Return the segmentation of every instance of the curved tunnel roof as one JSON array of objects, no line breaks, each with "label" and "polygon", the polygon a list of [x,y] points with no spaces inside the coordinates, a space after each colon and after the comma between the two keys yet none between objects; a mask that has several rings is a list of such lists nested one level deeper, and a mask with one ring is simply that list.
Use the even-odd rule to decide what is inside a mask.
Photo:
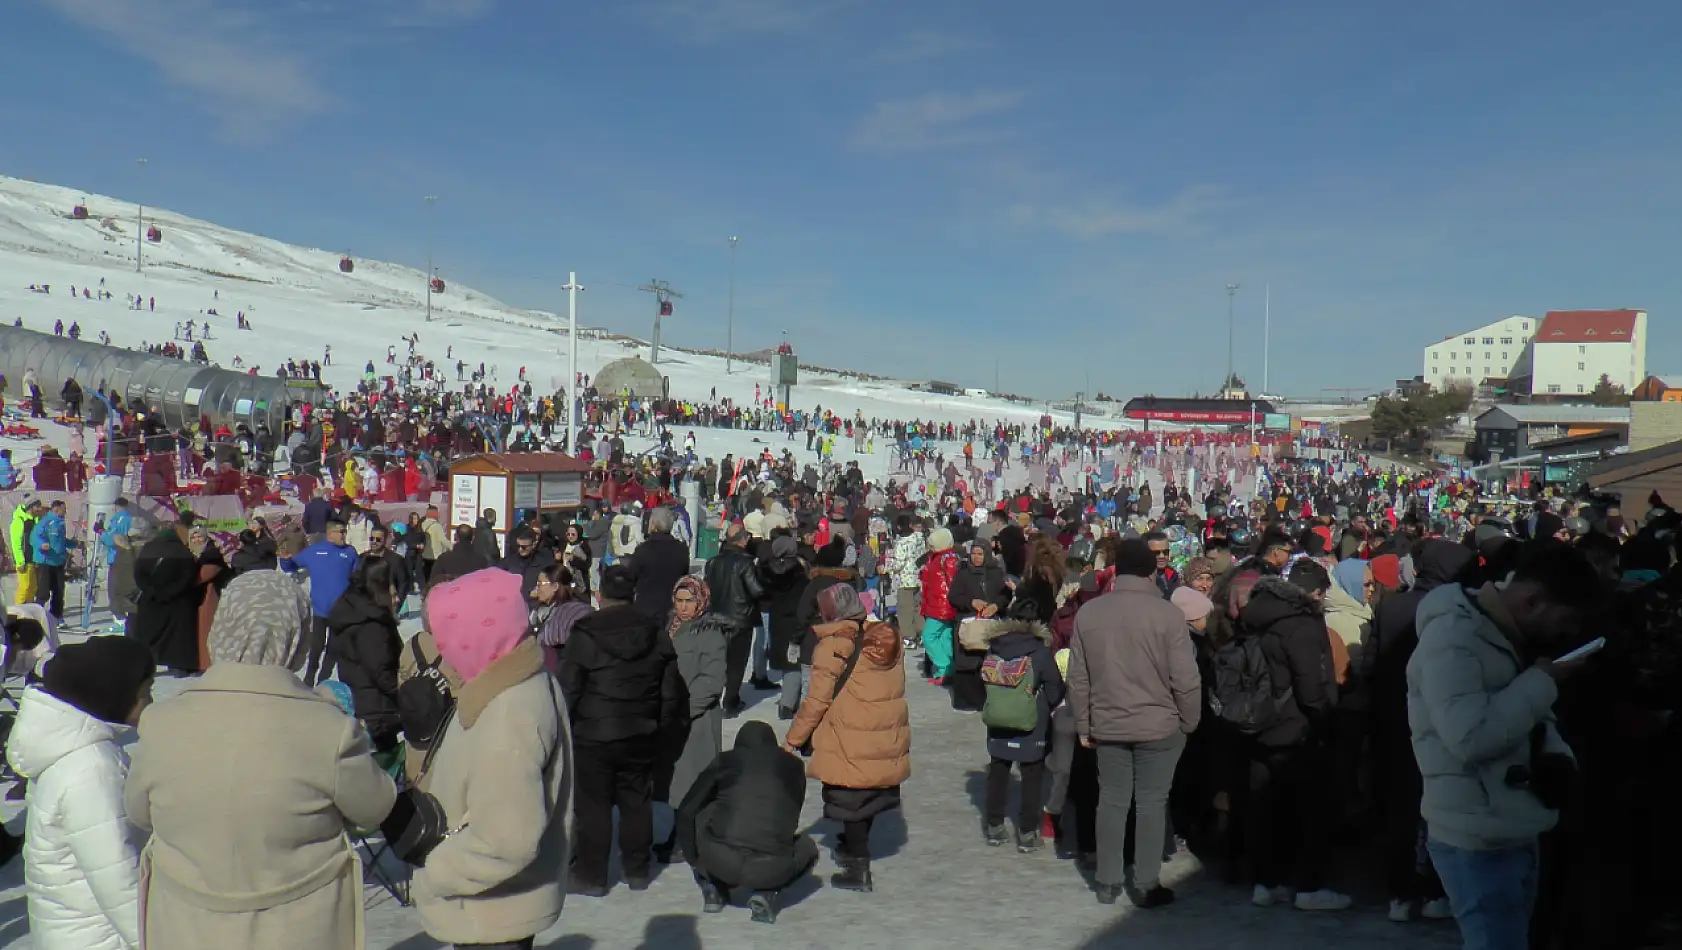
[{"label": "curved tunnel roof", "polygon": [[157,414],[171,430],[198,423],[200,415],[208,416],[212,425],[245,423],[254,428],[261,423],[278,433],[293,403],[319,404],[326,401],[327,393],[316,381],[257,376],[184,360],[61,337],[29,329],[0,325],[0,367],[7,393],[25,396],[23,377],[32,368],[45,395],[56,396],[65,379],[74,378],[89,393],[101,388],[121,394],[125,406]]}]

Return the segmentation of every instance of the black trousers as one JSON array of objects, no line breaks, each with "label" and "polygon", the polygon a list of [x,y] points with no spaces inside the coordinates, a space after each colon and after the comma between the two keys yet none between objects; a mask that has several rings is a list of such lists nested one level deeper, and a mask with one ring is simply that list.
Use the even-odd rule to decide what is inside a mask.
[{"label": "black trousers", "polygon": [[533,950],[535,937],[529,937],[522,940],[489,944],[454,944],[455,950]]},{"label": "black trousers", "polygon": [[65,579],[65,565],[49,565],[37,563],[35,567],[38,588],[37,599],[47,603],[50,613],[61,620],[64,619]]},{"label": "black trousers", "polygon": [[868,861],[870,857],[869,837],[874,817],[862,820],[844,822],[842,837],[840,843],[842,854],[847,857]]},{"label": "black trousers", "polygon": [[1074,816],[1075,847],[1079,854],[1093,854],[1098,850],[1096,825],[1099,790],[1096,750],[1077,745],[1073,750],[1069,785],[1065,815],[1072,809]]},{"label": "black trousers", "polygon": [[1380,732],[1374,734],[1373,750],[1374,786],[1382,800],[1384,820],[1383,859],[1388,896],[1392,899],[1412,901],[1437,899],[1444,896],[1443,888],[1430,861],[1419,861],[1419,848],[1422,824],[1421,809],[1423,784],[1408,732]]},{"label": "black trousers", "polygon": [[726,712],[734,710],[741,706],[741,691],[743,680],[751,655],[755,627],[751,625],[745,628],[733,627],[728,635],[726,657],[726,680],[721,704]]},{"label": "black trousers", "polygon": [[575,774],[576,860],[572,877],[585,886],[604,887],[608,885],[608,868],[612,842],[613,812],[616,805],[619,811],[619,845],[625,878],[648,878],[653,834],[652,797],[656,740],[651,736],[604,742],[575,741]]},{"label": "black trousers", "polygon": [[1329,857],[1330,832],[1336,817],[1332,809],[1336,798],[1330,786],[1332,769],[1329,750],[1317,744],[1276,748],[1252,746],[1250,795],[1245,823],[1248,856],[1252,864],[1256,883],[1269,887],[1287,885],[1300,893],[1321,890]]},{"label": "black trousers", "polygon": [[316,615],[312,620],[308,639],[305,646],[307,660],[303,683],[312,688],[332,675],[335,663],[328,648],[330,632],[325,618]]},{"label": "black trousers", "polygon": [[986,820],[990,827],[1004,824],[1012,764],[1016,765],[1022,777],[1016,825],[1017,834],[1021,835],[1039,832],[1042,819],[1045,760],[1014,763],[1008,759],[992,758],[987,773],[985,808]]}]

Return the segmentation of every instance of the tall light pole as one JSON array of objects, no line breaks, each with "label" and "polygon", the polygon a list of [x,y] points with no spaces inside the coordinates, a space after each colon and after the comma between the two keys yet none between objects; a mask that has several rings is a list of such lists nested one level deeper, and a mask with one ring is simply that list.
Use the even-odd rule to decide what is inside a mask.
[{"label": "tall light pole", "polygon": [[727,376],[733,372],[733,319],[736,248],[739,240],[738,236],[730,236],[728,240],[730,249],[729,292],[728,298],[727,333]]},{"label": "tall light pole", "polygon": [[1237,283],[1228,283],[1225,288],[1229,298],[1228,324],[1229,322],[1228,357],[1226,375],[1223,381],[1221,389],[1223,397],[1230,388],[1233,379],[1234,367],[1234,304],[1235,296],[1241,285]]},{"label": "tall light pole", "polygon": [[432,300],[434,275],[433,254],[433,209],[437,200],[437,196],[429,195],[423,198],[427,205],[427,229],[428,243],[426,287],[426,322],[430,323],[432,319]]},{"label": "tall light pole", "polygon": [[569,452],[575,456],[580,452],[576,425],[577,415],[575,407],[577,402],[576,393],[578,374],[577,364],[578,348],[576,309],[576,294],[585,288],[576,281],[576,272],[569,272],[569,281],[563,288],[568,294],[569,358],[569,376],[566,388],[567,400],[567,439]]},{"label": "tall light pole", "polygon": [[1269,370],[1270,358],[1270,343],[1271,327],[1270,304],[1270,283],[1264,286],[1264,378],[1262,390],[1262,394],[1265,399],[1270,390]]},{"label": "tall light pole", "polygon": [[[143,221],[143,201],[137,204],[137,230],[136,234],[137,248],[136,272],[141,274],[142,268],[144,232]],[[137,160],[138,169],[143,173],[149,161],[142,157]]]}]

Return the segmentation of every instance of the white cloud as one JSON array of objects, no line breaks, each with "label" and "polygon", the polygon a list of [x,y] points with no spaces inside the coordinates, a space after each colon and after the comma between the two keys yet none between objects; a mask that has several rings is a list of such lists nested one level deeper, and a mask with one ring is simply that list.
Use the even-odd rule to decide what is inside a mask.
[{"label": "white cloud", "polygon": [[680,41],[704,45],[720,43],[747,36],[800,33],[809,30],[851,0],[649,0],[636,10],[646,23]]},{"label": "white cloud", "polygon": [[496,0],[396,0],[388,4],[391,8],[385,18],[388,24],[395,27],[432,27],[447,26],[479,19],[492,11]]},{"label": "white cloud", "polygon": [[934,150],[974,144],[995,139],[1005,134],[1005,130],[989,121],[1015,109],[1026,97],[1022,91],[996,90],[962,94],[933,93],[915,98],[880,102],[855,126],[851,138],[852,147],[861,151],[887,153]]},{"label": "white cloud", "polygon": [[900,35],[886,42],[871,60],[878,65],[909,65],[971,53],[985,48],[986,43],[977,36],[956,31],[938,30],[917,30]]},{"label": "white cloud", "polygon": [[1194,230],[1209,215],[1227,204],[1222,189],[1211,185],[1195,185],[1184,189],[1164,202],[1153,205],[1137,204],[1102,198],[1078,204],[1019,204],[1012,209],[1017,222],[1032,226],[1049,228],[1076,238],[1091,239],[1123,234],[1159,234],[1184,233]]},{"label": "white cloud", "polygon": [[152,64],[167,80],[193,93],[203,107],[223,123],[226,132],[237,139],[260,138],[277,124],[288,123],[327,110],[333,100],[312,73],[306,58],[261,41],[264,31],[253,13],[201,0],[46,0],[47,4],[74,23],[105,36],[114,45]]}]

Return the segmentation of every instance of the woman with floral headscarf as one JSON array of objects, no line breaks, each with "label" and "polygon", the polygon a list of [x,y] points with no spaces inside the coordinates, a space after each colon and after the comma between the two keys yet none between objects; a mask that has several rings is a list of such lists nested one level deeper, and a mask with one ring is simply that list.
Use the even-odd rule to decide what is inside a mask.
[{"label": "woman with floral headscarf", "polygon": [[[665,747],[665,757],[655,775],[655,800],[668,802],[674,810],[680,805],[698,776],[717,761],[722,752],[722,697],[727,676],[726,647],[731,628],[724,620],[709,612],[710,588],[700,577],[691,575],[681,578],[674,587],[672,613],[667,629],[677,656],[677,666],[688,696],[687,718],[675,725]],[[655,845],[655,856],[664,863],[671,862],[676,842],[676,822],[665,842]]]},{"label": "woman with floral headscarf", "polygon": [[345,827],[376,827],[390,811],[396,793],[391,779],[373,760],[371,743],[360,722],[346,715],[332,698],[308,689],[296,675],[305,656],[299,646],[312,621],[308,594],[290,575],[259,570],[229,583],[208,638],[210,670],[176,697],[150,706],[140,719],[138,744],[124,794],[131,823],[153,834],[142,855],[143,945],[178,950],[313,948],[359,950],[363,945],[362,869]]}]

